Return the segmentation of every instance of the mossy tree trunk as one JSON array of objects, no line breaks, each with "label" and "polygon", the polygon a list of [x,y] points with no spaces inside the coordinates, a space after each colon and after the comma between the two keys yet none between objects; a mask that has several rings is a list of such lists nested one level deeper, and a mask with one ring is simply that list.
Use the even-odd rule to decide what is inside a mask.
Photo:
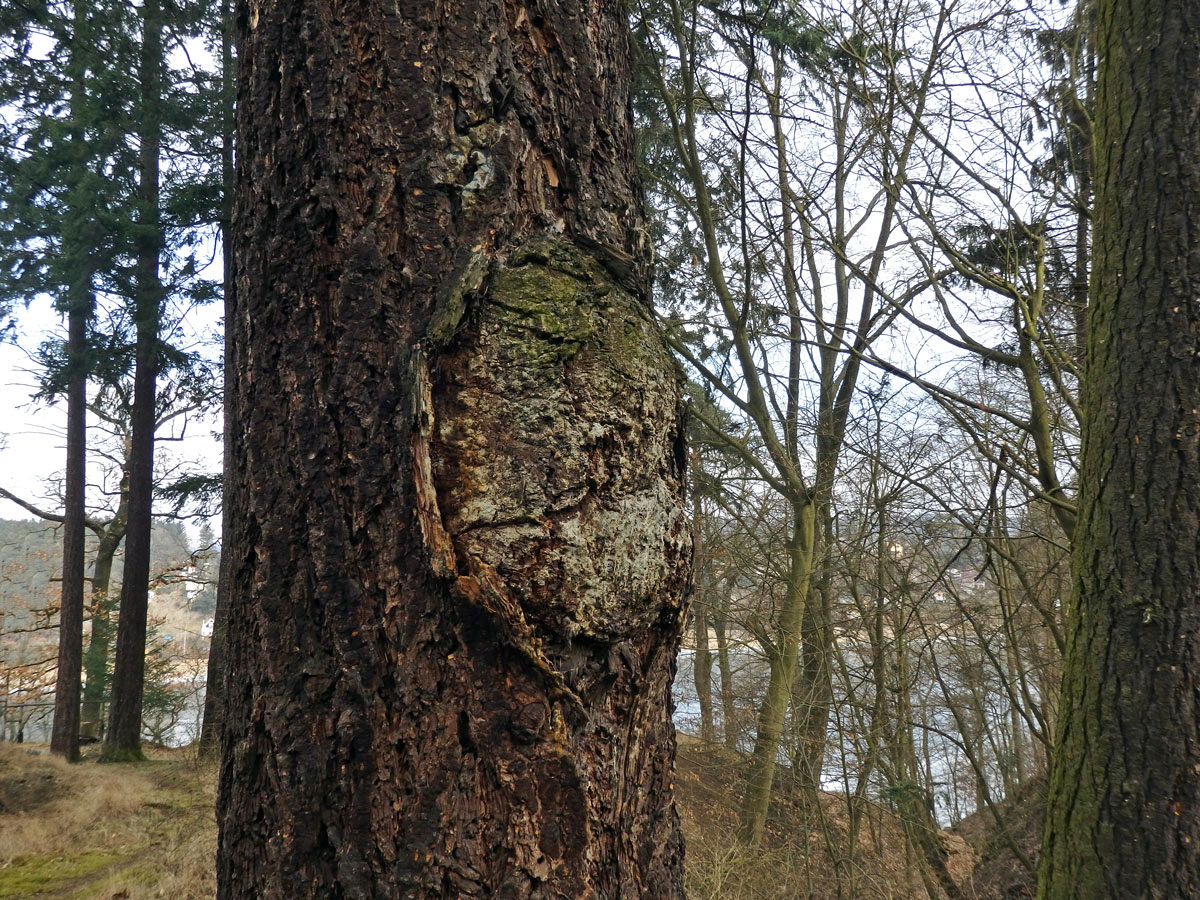
[{"label": "mossy tree trunk", "polygon": [[636,182],[629,102],[630,61],[624,5],[614,0],[526,4],[473,0],[451,4],[266,0],[238,3],[239,116],[234,364],[229,383],[238,412],[228,495],[233,526],[218,867],[219,898],[681,898],[682,845],[672,798],[674,738],[668,703],[691,551],[682,490],[685,457],[676,373],[651,318],[641,196]]},{"label": "mossy tree trunk", "polygon": [[1098,8],[1099,85],[1097,94],[1094,259],[1089,315],[1079,520],[1073,542],[1073,609],[1038,894],[1044,900],[1180,900],[1200,894],[1200,554],[1200,41],[1200,0],[1101,1]]},{"label": "mossy tree trunk", "polygon": [[768,649],[770,668],[767,690],[760,706],[755,744],[752,753],[741,810],[739,838],[745,844],[756,846],[760,843],[766,825],[781,742],[788,710],[792,700],[801,641],[801,629],[811,581],[815,536],[814,505],[800,505],[795,513],[788,545],[788,579],[785,586],[785,597],[779,612],[778,642]]}]

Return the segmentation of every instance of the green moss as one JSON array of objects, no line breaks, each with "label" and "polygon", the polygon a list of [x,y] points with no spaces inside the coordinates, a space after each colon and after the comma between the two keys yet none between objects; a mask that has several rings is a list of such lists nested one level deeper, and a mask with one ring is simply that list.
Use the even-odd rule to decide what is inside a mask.
[{"label": "green moss", "polygon": [[592,311],[585,295],[591,293],[590,286],[569,275],[542,265],[527,264],[517,267],[504,268],[497,274],[488,298],[495,311],[495,319],[498,324],[510,326],[515,332],[528,332],[530,338],[537,341],[549,341],[563,345],[563,353],[571,353],[593,334]]},{"label": "green moss", "polygon": [[71,856],[37,855],[19,857],[9,866],[0,870],[0,900],[23,900],[60,887],[66,883],[98,873],[109,867],[121,857],[120,853],[94,851]]},{"label": "green moss", "polygon": [[557,365],[572,359],[587,345],[614,360],[618,370],[635,369],[646,363],[656,367],[664,362],[655,351],[667,356],[659,341],[645,339],[652,326],[648,314],[636,299],[618,286],[590,254],[567,241],[544,238],[534,240],[515,253],[508,264],[496,272],[487,297],[489,309],[484,318],[503,334],[503,342],[511,346],[511,355],[525,364]]}]

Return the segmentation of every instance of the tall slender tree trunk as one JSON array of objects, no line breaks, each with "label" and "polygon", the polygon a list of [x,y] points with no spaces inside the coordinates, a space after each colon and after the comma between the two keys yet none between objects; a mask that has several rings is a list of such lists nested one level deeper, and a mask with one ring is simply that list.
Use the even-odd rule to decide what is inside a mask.
[{"label": "tall slender tree trunk", "polygon": [[696,691],[700,715],[700,740],[715,743],[716,735],[714,724],[712,696],[712,679],[713,659],[709,643],[709,625],[708,606],[712,580],[712,574],[703,540],[703,511],[699,492],[694,490],[692,498],[692,511],[694,583],[692,603],[694,633],[693,683]]},{"label": "tall slender tree trunk", "polygon": [[140,757],[142,700],[144,677],[153,499],[154,436],[156,423],[156,383],[159,363],[158,334],[162,295],[159,265],[163,245],[159,197],[161,128],[159,108],[163,71],[162,22],[159,0],[144,0],[141,12],[143,33],[139,71],[142,93],[141,119],[139,123],[140,159],[138,259],[134,318],[136,330],[134,396],[131,429],[129,510],[109,720],[103,756],[109,762]]},{"label": "tall slender tree trunk", "polygon": [[65,473],[65,499],[59,640],[51,750],[69,761],[78,761],[79,744],[85,568],[85,541],[87,324],[90,317],[90,273],[82,281],[71,285],[68,315],[68,364],[70,368],[67,396],[67,449]]},{"label": "tall slender tree trunk", "polygon": [[83,127],[79,123],[85,112],[87,86],[86,46],[89,39],[88,14],[85,3],[75,2],[72,8],[75,30],[68,69],[71,86],[71,109],[74,159],[67,199],[71,227],[63,238],[63,251],[68,263],[70,283],[66,286],[66,307],[68,322],[67,364],[68,368],[64,515],[59,639],[51,751],[71,761],[78,761],[82,658],[82,636],[85,580],[86,396],[88,373],[87,329],[92,307],[92,250],[88,245],[90,200],[86,186],[86,153]]},{"label": "tall slender tree trunk", "polygon": [[788,549],[789,557],[788,581],[778,629],[778,642],[770,660],[770,673],[766,693],[760,707],[756,737],[740,813],[739,840],[750,846],[759,845],[766,824],[785,721],[793,694],[805,606],[810,592],[815,533],[814,506],[805,503],[795,513]]},{"label": "tall slender tree trunk", "polygon": [[709,644],[709,625],[707,609],[702,598],[695,598],[693,602],[695,653],[693,668],[693,678],[697,694],[700,716],[700,740],[711,743],[716,741],[716,733],[713,713],[712,688],[713,657]]},{"label": "tall slender tree trunk", "polygon": [[230,375],[236,368],[233,324],[236,319],[236,287],[233,224],[234,200],[236,187],[234,161],[234,121],[236,90],[235,60],[233,55],[234,25],[231,0],[223,0],[221,9],[222,33],[221,43],[222,71],[222,175],[223,197],[221,229],[222,243],[224,316],[225,323],[224,352],[225,387],[223,393],[224,448],[221,555],[218,574],[216,603],[205,687],[205,698],[199,749],[203,757],[215,757],[220,751],[220,730],[224,715],[225,648],[230,604],[229,593],[232,588],[232,569],[235,553],[231,540],[234,530],[234,515],[230,487],[235,477],[232,467],[233,447],[237,435],[235,393],[230,387]]},{"label": "tall slender tree trunk", "polygon": [[219,820],[219,898],[681,898],[682,846],[672,795],[674,738],[667,701],[680,634],[691,541],[682,494],[686,458],[675,371],[651,318],[642,200],[636,179],[629,94],[631,65],[624,5],[616,0],[526,5],[480,0],[452,4],[267,0],[238,6],[239,113],[235,351],[234,531]]},{"label": "tall slender tree trunk", "polygon": [[1200,892],[1200,549],[1200,39],[1200,0],[1099,1],[1098,12],[1095,214],[1092,293],[1089,310],[1079,522],[1073,541],[1073,608],[1039,885],[1042,900],[1183,900]]},{"label": "tall slender tree trunk", "polygon": [[717,644],[717,661],[722,713],[722,726],[725,745],[729,750],[736,750],[739,742],[739,735],[734,678],[727,635],[727,622],[724,610],[714,611],[712,618],[713,629]]}]

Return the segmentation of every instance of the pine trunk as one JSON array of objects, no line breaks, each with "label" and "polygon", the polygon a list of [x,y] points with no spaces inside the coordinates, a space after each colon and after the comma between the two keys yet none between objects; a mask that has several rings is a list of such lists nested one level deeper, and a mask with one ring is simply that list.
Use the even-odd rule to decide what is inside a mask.
[{"label": "pine trunk", "polygon": [[161,13],[158,0],[145,0],[141,11],[143,28],[140,67],[143,108],[139,125],[140,155],[139,216],[137,280],[134,316],[136,331],[134,387],[134,404],[131,421],[129,508],[110,709],[103,758],[111,762],[140,757],[142,702],[144,680],[153,506],[154,436],[157,418],[158,333],[162,292],[159,267],[163,243],[160,221],[159,198],[161,131],[158,106],[161,94],[163,57]]},{"label": "pine trunk", "polygon": [[1200,893],[1200,556],[1200,61],[1200,1],[1125,3],[1103,0],[1098,7],[1098,84],[1095,149],[1097,168],[1092,294],[1089,309],[1079,521],[1073,543],[1074,600],[1038,896],[1046,900],[1182,900]]},{"label": "pine trunk", "polygon": [[72,285],[72,300],[68,313],[68,364],[70,368],[67,396],[67,452],[64,476],[65,488],[62,564],[62,585],[59,621],[59,639],[51,751],[70,761],[79,759],[79,740],[85,571],[85,541],[87,326],[91,308],[89,284]]},{"label": "pine trunk", "polygon": [[642,203],[636,180],[629,99],[631,62],[623,3],[607,0],[522,5],[480,0],[452,4],[268,0],[239,6],[239,131],[234,392],[238,412],[232,471],[233,532],[218,865],[219,898],[681,898],[682,846],[672,795],[674,736],[668,708],[691,544],[681,492],[685,460],[676,375],[651,318]]},{"label": "pine trunk", "polygon": [[78,761],[82,662],[82,635],[85,581],[85,557],[86,431],[88,363],[87,328],[92,311],[93,247],[87,245],[87,236],[92,230],[88,210],[90,203],[82,125],[78,124],[88,104],[86,98],[88,42],[91,38],[85,4],[77,0],[72,7],[75,32],[67,68],[71,85],[72,153],[76,155],[71,170],[67,198],[68,226],[61,245],[69,270],[65,301],[68,324],[67,363],[67,413],[61,596],[54,712],[50,750],[70,761]]}]

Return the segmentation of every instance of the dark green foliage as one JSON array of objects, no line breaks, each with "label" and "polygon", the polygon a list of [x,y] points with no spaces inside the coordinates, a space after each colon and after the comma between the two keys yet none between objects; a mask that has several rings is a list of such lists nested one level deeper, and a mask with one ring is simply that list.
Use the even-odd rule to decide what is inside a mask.
[{"label": "dark green foliage", "polygon": [[[219,286],[201,273],[213,257],[221,201],[220,73],[191,57],[218,26],[207,4],[184,2],[167,6],[165,21],[167,56],[162,101],[145,102],[136,74],[141,37],[137,12],[124,2],[35,0],[0,8],[0,102],[7,114],[0,119],[0,320],[42,295],[52,297],[63,312],[78,302],[96,310],[89,327],[89,373],[102,383],[116,383],[130,375],[134,326],[129,306],[135,293],[135,252],[149,221],[161,223],[163,284],[162,370],[176,373],[189,404],[197,400],[197,378],[208,387],[205,405],[214,403],[214,372],[203,367],[196,351],[180,349],[186,337],[179,324],[190,308],[219,298]],[[146,216],[138,201],[138,126],[149,118],[157,121],[163,135],[161,201],[157,216]],[[37,353],[44,368],[40,394],[48,399],[61,395],[68,378],[66,355],[58,340],[48,341]],[[163,406],[179,399],[168,390]]]},{"label": "dark green foliage", "polygon": [[76,22],[73,4],[33,0],[0,10],[0,100],[7,113],[0,121],[0,311],[6,312],[45,293],[55,298],[65,312],[68,293],[81,303],[100,285],[98,273],[113,273],[120,258],[129,213],[126,201],[133,187],[133,150],[125,143],[119,122],[128,115],[135,86],[120,61],[127,57],[122,22],[124,6],[102,1],[77,6],[88,14]]}]

